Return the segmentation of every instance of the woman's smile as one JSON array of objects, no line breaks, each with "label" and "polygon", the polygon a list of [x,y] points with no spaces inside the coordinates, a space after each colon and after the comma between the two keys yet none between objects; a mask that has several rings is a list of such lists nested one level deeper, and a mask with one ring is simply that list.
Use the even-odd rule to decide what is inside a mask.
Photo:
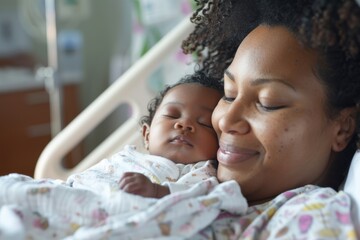
[{"label": "woman's smile", "polygon": [[248,148],[241,148],[235,147],[221,143],[219,149],[217,153],[217,157],[219,162],[224,165],[231,165],[241,163],[248,160],[252,159],[255,157],[256,159],[259,155],[259,152]]}]

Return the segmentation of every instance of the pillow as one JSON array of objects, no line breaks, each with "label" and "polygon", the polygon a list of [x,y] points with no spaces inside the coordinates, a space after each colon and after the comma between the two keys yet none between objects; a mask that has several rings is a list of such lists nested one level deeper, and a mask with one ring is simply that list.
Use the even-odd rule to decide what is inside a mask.
[{"label": "pillow", "polygon": [[353,212],[352,210],[354,220],[356,225],[359,229],[357,229],[358,233],[360,234],[360,224],[359,226],[360,220],[360,151],[357,151],[354,156],[351,163],[350,167],[344,186],[344,191],[349,194],[352,198],[354,204],[353,205]]}]

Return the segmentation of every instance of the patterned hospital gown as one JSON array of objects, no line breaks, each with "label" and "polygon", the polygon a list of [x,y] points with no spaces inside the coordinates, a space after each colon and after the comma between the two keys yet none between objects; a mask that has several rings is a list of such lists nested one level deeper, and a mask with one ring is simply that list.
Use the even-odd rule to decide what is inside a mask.
[{"label": "patterned hospital gown", "polygon": [[172,193],[188,189],[191,186],[201,181],[208,179],[212,177],[216,180],[216,171],[212,164],[212,160],[203,161],[193,164],[177,164],[170,160],[163,157],[140,153],[136,150],[135,146],[130,145],[126,145],[123,150],[112,156],[108,159],[103,160],[89,169],[77,174],[72,175],[67,179],[67,183],[76,188],[81,188],[110,193],[115,191],[119,191],[119,182],[120,178],[124,172],[138,172],[143,174],[149,178],[154,183],[165,185],[167,185]]},{"label": "patterned hospital gown", "polygon": [[351,202],[349,197],[345,192],[341,191],[337,192],[330,188],[323,188],[311,185],[302,187],[282,193],[271,201],[260,205],[250,206],[245,214],[241,216],[225,212],[219,215],[215,221],[209,226],[203,230],[192,239],[239,239],[243,240],[266,239],[288,239],[303,240],[307,239],[311,240],[316,239],[323,240],[328,239],[339,240],[360,239],[357,238],[355,229],[360,227],[355,225],[351,218]]}]

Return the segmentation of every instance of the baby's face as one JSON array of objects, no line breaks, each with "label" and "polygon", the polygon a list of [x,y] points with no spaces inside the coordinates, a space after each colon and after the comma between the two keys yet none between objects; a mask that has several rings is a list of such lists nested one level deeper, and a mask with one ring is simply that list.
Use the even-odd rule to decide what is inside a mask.
[{"label": "baby's face", "polygon": [[161,156],[169,159],[177,163],[181,163],[185,164],[194,163],[203,160],[215,159],[218,148],[218,140],[211,123],[211,116],[214,109],[219,100],[222,96],[219,92],[213,89],[202,86],[198,84],[186,83],[177,86],[167,92],[156,112],[150,127],[145,135],[145,141],[148,141],[148,145],[150,154]]}]

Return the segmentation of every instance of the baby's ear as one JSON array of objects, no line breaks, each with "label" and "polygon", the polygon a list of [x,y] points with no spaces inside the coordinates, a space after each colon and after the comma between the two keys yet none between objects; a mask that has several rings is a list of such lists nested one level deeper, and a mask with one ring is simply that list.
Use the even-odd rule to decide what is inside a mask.
[{"label": "baby's ear", "polygon": [[356,107],[342,109],[337,120],[336,121],[337,126],[334,140],[332,145],[332,149],[337,152],[339,152],[345,149],[352,137],[356,129]]},{"label": "baby's ear", "polygon": [[148,150],[149,148],[149,142],[150,126],[147,124],[143,124],[142,129],[142,133],[144,144],[145,149]]}]

